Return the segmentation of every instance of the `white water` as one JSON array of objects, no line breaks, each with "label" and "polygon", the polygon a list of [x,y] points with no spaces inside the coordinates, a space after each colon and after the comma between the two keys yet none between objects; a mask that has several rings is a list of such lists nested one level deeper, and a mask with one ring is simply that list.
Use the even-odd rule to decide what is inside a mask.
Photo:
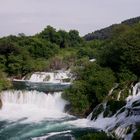
[{"label": "white water", "polygon": [[0,125],[3,124],[0,127],[0,139],[7,140],[23,140],[27,139],[38,140],[42,140],[47,139],[51,137],[56,137],[56,138],[60,135],[62,135],[62,137],[69,137],[71,140],[74,139],[72,134],[74,130],[80,129],[84,129],[90,126],[88,122],[90,123],[90,121],[86,119],[77,119],[73,116],[69,115],[66,113],[64,113],[64,108],[67,103],[67,101],[63,100],[61,97],[61,92],[52,94],[46,94],[42,92],[32,91],[28,91],[15,90],[11,91],[5,91],[0,94],[1,96],[2,101],[3,105],[2,109],[0,111]]},{"label": "white water", "polygon": [[59,118],[67,116],[66,112],[65,114],[64,112],[64,108],[67,103],[66,101],[61,98],[61,93],[47,94],[35,91],[16,91],[12,90],[14,91],[6,91],[1,93],[1,97],[3,105],[2,109],[0,111],[0,120],[7,120],[11,121],[16,120],[23,118],[26,118],[25,122],[38,122],[43,120],[47,118]]},{"label": "white water", "polygon": [[55,83],[59,83],[63,82],[64,79],[72,78],[71,77],[70,71],[58,71],[56,72],[36,72],[31,75],[31,77],[27,78],[25,75],[25,78],[24,76],[22,80],[27,80],[31,82],[42,82]]},{"label": "white water", "polygon": [[88,61],[93,62],[97,61],[95,60],[97,59],[91,59]]},{"label": "white water", "polygon": [[45,140],[50,137],[55,135],[62,134],[66,134],[71,132],[71,130],[67,130],[67,131],[58,132],[54,132],[50,133],[46,136],[39,137],[35,138],[32,138],[32,140]]},{"label": "white water", "polygon": [[[64,113],[64,108],[67,103],[66,101],[61,98],[61,93],[47,94],[35,91],[4,91],[6,92],[2,92],[1,97],[3,103],[3,107],[0,111],[0,120],[16,121],[25,118],[25,120],[21,122],[24,123],[32,123],[41,122],[45,120],[52,120],[52,119],[56,120],[60,120],[70,115]],[[135,116],[134,115],[127,117],[126,118],[126,113],[125,111],[117,115],[113,115],[115,116],[103,118],[103,113],[100,114],[97,119],[92,121],[90,120],[92,115],[92,114],[89,115],[87,119],[81,119],[66,121],[61,123],[60,126],[69,126],[73,129],[73,126],[79,128],[83,128],[92,127],[101,129],[105,131],[109,131],[112,130],[116,127],[117,128],[114,131],[115,135],[125,139],[128,140],[132,138],[132,134],[128,136],[129,135],[126,136],[125,134],[130,124],[135,124],[136,122],[140,122],[140,117],[139,115]],[[140,86],[140,82],[133,87],[133,91],[131,95],[126,99],[127,102],[125,107],[128,108],[132,108],[132,103],[140,100],[140,92],[139,88]],[[46,127],[42,127],[36,130],[26,133],[27,134],[23,136],[29,135],[29,136],[37,132],[44,131],[43,128],[46,131],[51,128],[52,127],[58,127],[59,129],[59,124],[54,124],[54,126],[50,126],[50,128],[46,125]],[[62,131],[57,132],[56,130],[52,131],[49,133],[44,137],[40,137],[40,133],[39,134],[40,139],[42,139],[50,137],[54,135],[60,134],[64,132],[65,133],[62,128]],[[31,76],[30,80],[33,81],[44,81],[44,77],[43,76],[41,77],[37,75],[39,74],[35,74]],[[66,132],[69,132],[69,127],[66,130]],[[117,127],[116,124],[120,124]]]},{"label": "white water", "polygon": [[[135,124],[140,122],[140,114],[139,112],[135,112],[135,109],[140,109],[140,106],[134,107],[132,107],[132,104],[137,101],[138,102],[140,102],[140,83],[138,83],[133,87],[132,94],[133,95],[129,95],[126,99],[125,111],[119,113],[119,109],[118,111],[114,116],[110,117],[103,117],[103,112],[100,114],[96,120],[92,120],[90,123],[91,126],[97,128],[101,129],[108,132],[111,131],[113,131],[116,136],[116,137],[125,139],[126,140],[131,140],[134,132],[136,131],[135,127],[133,127],[132,129],[132,133],[131,133],[127,135],[127,130],[128,130],[130,125],[134,125],[135,126]],[[128,115],[128,110],[129,109],[133,112]],[[92,114],[92,113],[91,113],[88,118],[90,121]],[[133,110],[134,108],[134,112]]]},{"label": "white water", "polygon": [[[44,120],[53,120],[51,119],[57,120],[61,120],[61,119],[66,117],[70,117],[68,114],[64,113],[64,108],[67,103],[66,101],[61,98],[61,93],[48,94],[42,93],[44,92],[30,91],[22,91],[18,90],[20,91],[6,91],[1,93],[1,98],[3,103],[3,107],[0,111],[0,120],[16,121],[25,118],[27,118],[21,122],[24,123],[36,123],[41,122]],[[114,132],[116,136],[125,137],[125,133],[127,130],[129,125],[140,121],[140,116],[131,116],[126,118],[126,113],[125,111],[117,115],[113,115],[115,116],[103,118],[103,113],[100,114],[96,120],[90,120],[92,115],[92,114],[89,115],[87,119],[80,119],[65,121],[60,124],[60,126],[67,126],[80,128],[84,128],[91,127],[104,130],[104,131],[108,131],[113,130],[117,123],[121,124],[114,130]],[[140,92],[139,88],[140,84],[138,82],[133,88],[133,93],[127,99],[126,108],[131,106],[134,101],[140,100]],[[45,136],[46,137],[50,137],[56,133],[61,133],[61,131],[58,132],[55,130]],[[127,135],[127,140],[132,138],[131,137],[133,136]],[[48,128],[45,127],[43,130],[40,128],[39,130],[43,131]],[[71,129],[67,128],[66,131]]]},{"label": "white water", "polygon": [[135,101],[136,100],[140,99],[140,83],[137,83],[133,88],[132,95],[129,95],[126,100],[127,102],[131,102],[131,103]]},{"label": "white water", "polygon": [[[72,118],[75,117],[63,112],[64,111],[65,105],[69,103],[68,102],[61,98],[61,92],[59,92],[52,94],[46,94],[42,92],[34,91],[28,91],[14,90],[10,90],[8,91],[3,91],[0,95],[3,105],[1,110],[0,111],[0,121],[4,120],[11,121],[16,121],[20,119],[27,118],[21,123],[36,123],[40,122],[44,120],[53,120],[51,119],[58,120],[66,117],[70,118]],[[83,128],[86,127],[90,127],[90,121],[87,119],[75,119],[77,120],[66,121],[62,124],[67,125],[71,125],[77,127]]]}]

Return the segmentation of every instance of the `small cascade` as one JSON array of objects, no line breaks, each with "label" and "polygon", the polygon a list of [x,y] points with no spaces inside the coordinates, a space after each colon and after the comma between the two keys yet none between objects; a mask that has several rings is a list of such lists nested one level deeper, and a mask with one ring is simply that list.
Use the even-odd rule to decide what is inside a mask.
[{"label": "small cascade", "polygon": [[[91,120],[90,125],[93,127],[95,127],[103,130],[112,134],[119,139],[131,140],[134,132],[136,131],[136,123],[137,125],[140,121],[140,82],[133,87],[131,95],[129,95],[126,99],[126,104],[124,105],[119,109],[118,109],[116,113],[111,115],[111,111],[108,105],[108,103],[103,105],[104,104],[100,104],[97,109],[92,110],[94,111],[87,117]],[[95,116],[96,113],[96,118]]]},{"label": "small cascade", "polygon": [[[74,138],[77,133],[82,133],[87,131],[86,128],[90,129],[87,124],[89,120],[85,119],[77,119],[76,117],[69,115],[66,113],[64,113],[64,109],[67,102],[61,98],[61,92],[55,92],[50,94],[46,94],[42,92],[35,91],[33,91],[9,90],[11,91],[3,91],[0,95],[1,95],[1,99],[3,103],[2,109],[0,111],[0,139],[7,140],[11,139],[12,140],[23,140],[27,139],[38,140],[51,139],[51,137],[55,139],[76,139]],[[89,130],[95,132],[95,129],[91,130]]]},{"label": "small cascade", "polygon": [[22,90],[35,90],[45,92],[57,92],[62,91],[67,88],[71,86],[72,82],[72,77],[71,79],[72,75],[71,76],[70,71],[58,71],[54,72],[36,72],[31,75],[27,75],[20,80],[18,79],[13,79],[13,84],[15,89]]},{"label": "small cascade", "polygon": [[66,101],[61,98],[61,92],[57,92],[53,94],[46,94],[42,92],[34,91],[27,91],[15,90],[11,91],[11,90],[9,91],[5,91],[1,93],[1,98],[3,105],[1,110],[0,111],[0,118],[11,120],[15,119],[28,118],[28,120],[33,121],[39,121],[44,119],[45,118],[57,118],[66,116],[66,114],[64,112],[64,108],[67,103]]},{"label": "small cascade", "polygon": [[119,101],[121,97],[122,91],[124,90],[120,90],[117,97],[117,101]]},{"label": "small cascade", "polygon": [[126,100],[128,101],[126,102],[133,101],[139,99],[140,95],[140,82],[138,83],[134,86],[132,91],[132,95],[128,96]]},{"label": "small cascade", "polygon": [[25,78],[22,79],[27,80],[34,82],[42,82],[46,80],[47,81],[52,81],[52,80],[54,77],[54,73],[50,73],[40,72],[35,72],[37,73],[33,73],[29,79]]},{"label": "small cascade", "polygon": [[58,83],[65,82],[63,80],[72,78],[71,77],[71,76],[69,71],[57,71],[55,72],[36,72],[31,75],[32,76],[27,76],[23,77],[22,81],[23,80],[26,80],[32,82],[47,82],[54,83]]},{"label": "small cascade", "polygon": [[116,89],[119,85],[117,82],[114,86],[109,92],[108,96],[111,96],[115,88]]}]

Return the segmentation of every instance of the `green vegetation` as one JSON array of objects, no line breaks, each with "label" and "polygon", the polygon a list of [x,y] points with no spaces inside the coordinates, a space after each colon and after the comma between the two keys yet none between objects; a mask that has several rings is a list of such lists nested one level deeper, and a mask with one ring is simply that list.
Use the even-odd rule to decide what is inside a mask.
[{"label": "green vegetation", "polygon": [[131,75],[130,77],[129,77],[131,81],[132,75],[135,77],[135,75],[140,76],[140,72],[139,74],[140,68],[140,24],[135,24],[137,25],[133,26],[128,30],[119,34],[119,36],[114,38],[109,41],[103,46],[100,49],[99,55],[98,58],[99,61],[98,61],[100,65],[105,67],[105,66],[109,67],[115,71],[117,73],[121,72],[120,73],[124,71]]},{"label": "green vegetation", "polygon": [[107,97],[108,92],[111,88],[112,87],[114,82],[115,82],[115,78],[113,72],[108,68],[103,68],[96,64],[95,63],[87,62],[85,65],[83,62],[82,66],[76,66],[73,73],[76,78],[76,79],[71,87],[67,90],[66,90],[64,95],[62,96],[66,99],[70,101],[71,105],[72,106],[71,111],[77,114],[84,114],[86,110],[88,110],[90,106],[94,104],[95,105],[103,101],[103,99]]},{"label": "green vegetation", "polygon": [[136,132],[135,132],[132,140],[136,140],[140,139],[140,127],[139,127]]},{"label": "green vegetation", "polygon": [[[62,30],[57,31],[54,27],[48,26],[40,33],[33,36],[25,36],[24,34],[20,34],[17,36],[11,36],[0,38],[0,91],[11,87],[11,83],[7,79],[7,77],[12,77],[20,78],[26,75],[27,80],[32,72],[39,71],[50,71],[64,69],[70,69],[73,75],[74,81],[71,87],[64,91],[62,95],[64,98],[70,102],[70,113],[79,116],[87,116],[94,108],[95,110],[92,115],[92,119],[96,118],[104,109],[104,117],[108,116],[109,117],[115,114],[119,109],[123,107],[125,103],[124,100],[128,94],[130,85],[133,81],[140,81],[140,17],[125,21],[120,24],[114,25],[87,35],[84,38],[80,37],[78,31],[74,30],[70,30],[69,32]],[[78,140],[113,140],[113,138],[109,137],[104,133],[90,133],[83,136]],[[113,91],[113,95],[109,95],[109,91],[110,91],[116,82],[119,86]],[[104,108],[102,104],[101,104],[104,100],[108,100],[106,111]],[[139,139],[139,129],[135,134],[133,139]],[[121,96],[119,101],[116,101],[117,96],[121,90]],[[90,62],[89,59],[96,59],[96,62]],[[65,83],[71,80],[69,79],[64,79]],[[51,77],[46,77],[46,82]],[[0,99],[0,109],[2,105],[2,103]],[[139,103],[135,103],[133,106],[139,105]]]},{"label": "green vegetation", "polygon": [[0,98],[0,110],[2,107],[2,102]]},{"label": "green vegetation", "polygon": [[64,68],[67,69],[72,65],[73,65],[77,58],[77,51],[83,46],[84,42],[84,41],[79,35],[78,31],[74,30],[71,30],[68,32],[62,30],[56,31],[56,29],[50,26],[47,26],[42,32],[33,36],[25,36],[24,34],[20,34],[16,36],[11,35],[6,37],[0,38],[0,71],[2,71],[0,74],[2,75],[0,79],[0,89],[5,89],[8,85],[4,79],[6,78],[6,77],[4,73],[9,77],[13,77],[20,78],[26,75],[36,71],[47,71],[60,69]]},{"label": "green vegetation", "polygon": [[79,138],[77,139],[80,140],[115,140],[115,139],[109,136],[107,136],[107,134],[103,132],[98,132],[100,133],[90,133]]},{"label": "green vegetation", "polygon": [[[115,30],[119,27],[119,28],[122,27],[126,26],[124,27],[128,26],[126,27],[133,26],[135,24],[139,23],[140,21],[140,16],[138,17],[129,19],[124,21],[119,24],[114,24],[108,27],[104,28],[100,30],[94,31],[96,32],[89,33],[83,37],[88,41],[97,39],[101,40],[104,40],[112,38],[113,35]],[[119,31],[123,32],[124,30],[122,29]]]},{"label": "green vegetation", "polygon": [[[113,95],[112,97],[107,97],[109,90],[113,87],[114,83],[119,83],[118,89],[115,89],[114,92],[118,91],[122,91],[121,96],[122,104],[124,104],[122,99],[124,99],[128,96],[130,84],[134,81],[138,81],[140,77],[140,72],[139,74],[140,68],[140,23],[139,23],[129,26],[127,25],[120,25],[114,30],[112,30],[112,35],[110,39],[103,41],[98,41],[98,44],[93,50],[95,56],[97,61],[93,63],[89,62],[87,58],[85,58],[85,53],[90,59],[90,51],[82,49],[83,50],[77,53],[81,55],[76,63],[73,69],[73,73],[75,80],[73,84],[69,89],[64,92],[64,98],[70,101],[71,105],[71,112],[75,113],[80,115],[86,113],[89,108],[94,107],[100,103],[104,100],[110,98],[111,103],[109,109],[111,107],[113,115],[116,111],[116,104],[113,100],[117,98]],[[87,44],[87,48],[93,49],[91,48],[93,47],[89,47],[89,42]],[[93,43],[98,40],[89,41]]]},{"label": "green vegetation", "polygon": [[6,74],[0,71],[0,91],[6,89],[10,88],[11,86],[10,79],[9,81],[6,77]]},{"label": "green vegetation", "polygon": [[[0,71],[0,93],[3,89],[4,90],[8,89],[12,87],[11,81],[7,79],[6,74],[4,72]],[[2,104],[1,97],[0,98],[0,110],[2,108]]]},{"label": "green vegetation", "polygon": [[[134,81],[138,81],[140,77],[140,28],[139,17],[134,19],[129,20],[117,25],[115,25],[92,34],[98,37],[94,37],[89,39],[80,37],[78,31],[74,30],[67,32],[63,30],[57,30],[51,26],[47,26],[43,31],[33,36],[25,36],[24,34],[20,34],[17,36],[12,36],[4,37],[0,39],[0,69],[2,72],[2,76],[4,72],[9,76],[18,78],[36,71],[48,71],[62,69],[71,69],[73,74],[74,79],[73,85],[63,93],[63,97],[69,101],[71,105],[70,113],[78,115],[87,115],[90,111],[104,100],[108,99],[112,102],[109,106],[113,113],[116,112],[116,106],[117,102],[115,102],[116,96],[112,96],[108,97],[108,93],[114,85],[114,83],[119,83],[119,88],[113,91],[116,92],[122,90],[122,96],[121,100],[127,96],[129,89],[129,85]],[[6,78],[1,78],[0,88],[3,89],[7,88],[5,83],[3,79]],[[96,62],[91,62],[88,60],[96,58]],[[69,81],[69,78],[64,80]],[[86,41],[85,39],[89,40],[91,41]]]},{"label": "green vegetation", "polygon": [[95,121],[98,117],[98,115],[100,115],[104,110],[104,105],[102,104],[97,105],[94,109],[93,108],[91,120],[95,119]]},{"label": "green vegetation", "polygon": [[[20,77],[34,71],[44,71],[52,68],[53,66],[51,68],[52,62],[52,61],[57,63],[59,63],[55,65],[59,65],[60,61],[58,61],[58,59],[65,63],[65,67],[67,67],[67,65],[70,59],[75,57],[74,50],[79,47],[81,47],[84,43],[83,39],[80,37],[78,31],[74,30],[71,30],[68,32],[60,30],[58,31],[52,27],[51,26],[47,26],[42,32],[34,36],[26,36],[23,34],[18,35],[20,36],[12,36],[5,37],[0,39],[0,69],[7,73],[11,76],[15,76]],[[60,66],[62,67],[58,67],[58,69],[62,68],[64,65]]]},{"label": "green vegetation", "polygon": [[119,110],[126,104],[125,101],[119,101],[111,100],[107,102],[106,108],[103,115],[105,117],[110,117],[114,115],[116,112],[117,114],[118,109]]}]

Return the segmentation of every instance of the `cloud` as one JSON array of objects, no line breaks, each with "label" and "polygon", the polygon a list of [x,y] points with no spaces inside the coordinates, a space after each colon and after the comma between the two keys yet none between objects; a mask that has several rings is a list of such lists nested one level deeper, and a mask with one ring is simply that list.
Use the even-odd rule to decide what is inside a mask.
[{"label": "cloud", "polygon": [[0,8],[0,20],[1,18],[0,27],[0,34],[1,36],[11,34],[17,34],[23,32],[26,34],[33,34],[40,31],[45,27],[48,25],[51,25],[59,29],[59,28],[68,30],[71,29],[78,29],[81,35],[83,35],[87,33],[109,25],[132,17],[139,16],[140,12],[139,8],[140,2],[139,0],[0,0],[1,1]]}]

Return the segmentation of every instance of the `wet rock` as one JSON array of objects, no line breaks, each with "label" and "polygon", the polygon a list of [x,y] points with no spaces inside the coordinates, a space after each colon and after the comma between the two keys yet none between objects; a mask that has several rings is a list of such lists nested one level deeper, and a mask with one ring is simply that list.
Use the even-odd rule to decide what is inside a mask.
[{"label": "wet rock", "polygon": [[91,119],[92,120],[96,119],[95,120],[97,119],[99,114],[100,114],[104,111],[104,107],[103,104],[99,104],[96,108],[94,108]]},{"label": "wet rock", "polygon": [[117,113],[118,109],[119,110],[126,104],[125,101],[119,101],[111,100],[107,102],[105,110],[103,116],[106,117],[110,117]]},{"label": "wet rock", "polygon": [[66,104],[64,110],[66,112],[70,112],[71,108],[71,104]]},{"label": "wet rock", "polygon": [[0,110],[2,107],[2,100],[0,98]]}]

